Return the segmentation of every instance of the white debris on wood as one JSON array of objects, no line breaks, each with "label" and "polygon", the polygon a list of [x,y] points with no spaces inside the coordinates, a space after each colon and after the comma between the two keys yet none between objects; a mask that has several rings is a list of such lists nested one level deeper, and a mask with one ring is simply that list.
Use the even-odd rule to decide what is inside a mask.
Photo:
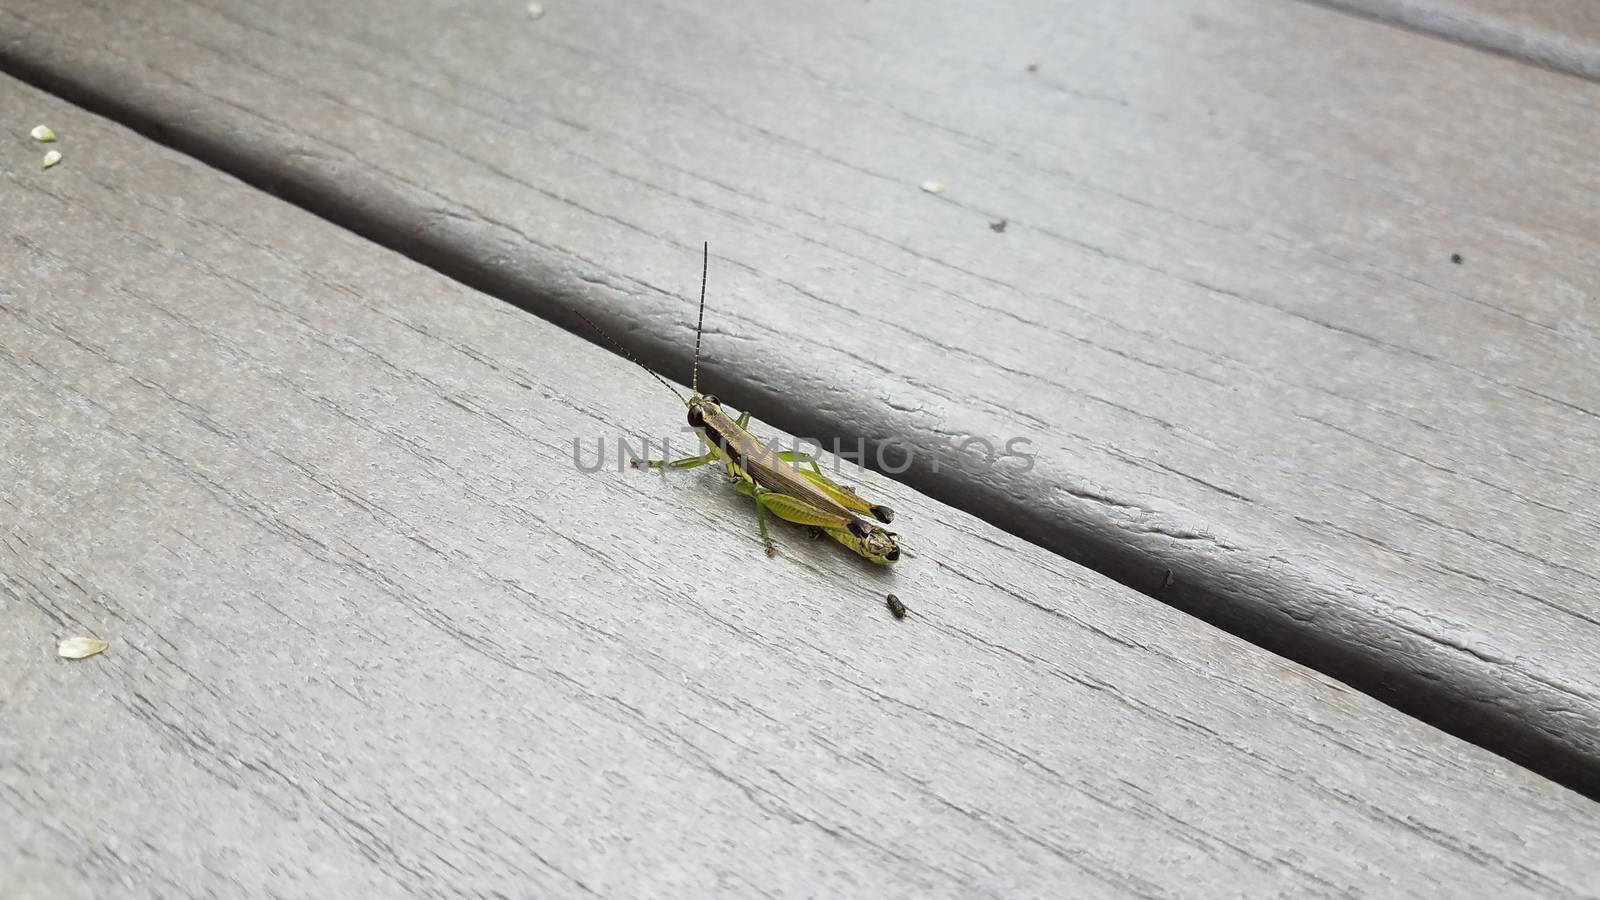
[{"label": "white debris on wood", "polygon": [[82,659],[101,653],[110,645],[108,641],[82,636],[74,636],[61,641],[58,646],[58,655],[63,658],[72,659]]},{"label": "white debris on wood", "polygon": [[42,124],[34,127],[30,132],[30,136],[35,140],[41,142],[48,143],[56,141],[57,137],[51,128]]},{"label": "white debris on wood", "polygon": [[58,151],[54,150],[50,150],[43,156],[42,165],[42,169],[48,169],[58,164],[62,158],[62,154]]},{"label": "white debris on wood", "polygon": [[928,180],[921,183],[920,188],[927,192],[937,194],[945,192],[947,185],[943,180]]}]

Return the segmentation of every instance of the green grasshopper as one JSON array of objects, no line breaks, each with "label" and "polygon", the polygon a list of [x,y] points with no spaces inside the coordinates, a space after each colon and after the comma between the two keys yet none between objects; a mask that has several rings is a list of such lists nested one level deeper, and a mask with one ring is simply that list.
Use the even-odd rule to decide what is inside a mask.
[{"label": "green grasshopper", "polygon": [[703,247],[702,286],[692,371],[691,398],[684,395],[653,370],[634,357],[582,313],[577,314],[616,348],[674,393],[687,408],[687,424],[698,432],[708,449],[704,454],[675,460],[634,460],[634,467],[690,469],[720,460],[735,491],[754,498],[760,535],[768,557],[777,555],[766,524],[768,512],[786,521],[817,528],[866,559],[879,564],[893,563],[902,555],[895,534],[862,517],[868,515],[883,523],[892,522],[893,512],[886,506],[869,503],[847,487],[839,485],[825,477],[812,456],[791,451],[775,452],[747,430],[751,415],[747,410],[735,419],[728,414],[716,397],[698,391],[698,366],[703,325],[709,252],[708,243]]}]

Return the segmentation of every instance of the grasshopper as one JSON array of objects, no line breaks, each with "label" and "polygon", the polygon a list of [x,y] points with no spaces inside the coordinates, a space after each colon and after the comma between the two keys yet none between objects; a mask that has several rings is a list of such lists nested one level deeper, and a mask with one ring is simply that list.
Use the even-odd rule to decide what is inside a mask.
[{"label": "grasshopper", "polygon": [[[871,562],[885,565],[897,561],[902,553],[894,535],[876,523],[891,523],[894,513],[886,506],[870,503],[848,488],[825,477],[812,456],[792,451],[774,452],[748,430],[750,411],[731,417],[716,397],[698,390],[698,367],[703,329],[709,250],[708,243],[703,246],[702,284],[691,380],[691,396],[687,397],[632,355],[583,314],[577,314],[620,352],[673,392],[686,405],[688,426],[697,431],[707,448],[705,454],[674,460],[634,460],[634,467],[657,469],[688,469],[720,461],[734,490],[754,499],[760,536],[769,557],[777,554],[766,523],[769,512],[783,520],[818,529]],[[876,522],[862,518],[870,515]]]}]

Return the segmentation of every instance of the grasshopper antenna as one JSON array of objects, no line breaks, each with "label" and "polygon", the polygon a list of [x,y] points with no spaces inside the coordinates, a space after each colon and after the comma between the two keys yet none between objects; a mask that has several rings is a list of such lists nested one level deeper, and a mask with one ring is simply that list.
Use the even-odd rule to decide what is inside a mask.
[{"label": "grasshopper antenna", "polygon": [[700,355],[701,339],[703,332],[703,323],[705,307],[706,284],[709,256],[709,249],[708,242],[703,242],[703,260],[702,283],[692,370],[692,392],[699,397],[698,384],[698,366]]},{"label": "grasshopper antenna", "polygon": [[624,347],[595,322],[578,310],[571,310],[581,319],[596,333],[605,339],[607,343],[620,354],[640,367],[679,398],[688,407],[688,400],[658,373],[642,362]]}]

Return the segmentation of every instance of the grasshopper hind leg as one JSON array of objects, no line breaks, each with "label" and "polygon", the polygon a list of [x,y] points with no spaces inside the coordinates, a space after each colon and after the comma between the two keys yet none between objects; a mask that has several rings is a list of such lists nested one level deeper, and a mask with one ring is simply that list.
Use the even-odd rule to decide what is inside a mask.
[{"label": "grasshopper hind leg", "polygon": [[797,465],[797,471],[836,502],[857,513],[868,514],[885,524],[892,523],[894,516],[893,510],[883,505],[870,503],[862,498],[850,487],[833,482],[823,474],[814,456],[796,451],[783,451],[777,455],[781,461]]},{"label": "grasshopper hind leg", "polygon": [[820,529],[837,529],[858,539],[865,538],[868,533],[868,528],[855,521],[821,510],[800,498],[767,489],[748,481],[741,481],[734,484],[737,491],[755,499],[761,535],[769,557],[777,555],[767,527],[766,515],[769,511],[778,517],[787,521]]}]

